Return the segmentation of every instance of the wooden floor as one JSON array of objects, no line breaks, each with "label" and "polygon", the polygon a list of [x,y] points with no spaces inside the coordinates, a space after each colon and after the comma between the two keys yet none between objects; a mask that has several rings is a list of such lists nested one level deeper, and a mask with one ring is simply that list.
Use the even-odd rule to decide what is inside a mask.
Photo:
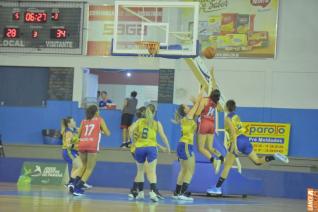
[{"label": "wooden floor", "polygon": [[34,211],[39,212],[53,212],[70,211],[83,212],[108,211],[117,212],[121,211],[130,212],[142,212],[169,211],[184,212],[188,211],[205,212],[225,212],[229,211],[246,212],[262,212],[260,211],[273,212],[280,211],[297,212],[306,211],[306,202],[302,200],[278,199],[274,198],[254,197],[241,198],[240,196],[235,196],[220,198],[214,198],[197,195],[194,196],[194,202],[189,202],[176,201],[169,197],[172,193],[164,192],[166,199],[158,203],[154,203],[150,202],[148,197],[143,201],[136,201],[128,200],[127,194],[127,190],[122,189],[102,188],[94,188],[87,192],[85,196],[81,197],[75,197],[69,194],[63,186],[30,186],[21,188],[17,188],[16,184],[0,183],[0,211],[7,212],[15,211],[24,212]]}]

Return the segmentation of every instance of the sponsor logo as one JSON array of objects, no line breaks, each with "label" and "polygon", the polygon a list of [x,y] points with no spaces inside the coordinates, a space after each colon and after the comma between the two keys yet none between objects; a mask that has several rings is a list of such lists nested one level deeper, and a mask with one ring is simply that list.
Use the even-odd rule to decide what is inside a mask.
[{"label": "sponsor logo", "polygon": [[56,168],[58,167],[44,167],[43,172],[42,171],[40,166],[39,165],[35,165],[35,168],[30,175],[32,177],[61,177],[63,176],[63,172],[62,174],[61,171]]},{"label": "sponsor logo", "polygon": [[37,165],[36,165],[34,170],[31,174],[30,176],[35,177],[41,176],[42,174],[41,167]]},{"label": "sponsor logo", "polygon": [[250,3],[254,6],[260,6],[264,8],[269,4],[270,4],[271,0],[250,0]]},{"label": "sponsor logo", "polygon": [[284,135],[285,133],[285,128],[284,126],[276,125],[263,125],[259,124],[261,125],[247,125],[246,128],[248,132],[248,135],[277,135],[275,136]]},{"label": "sponsor logo", "polygon": [[228,5],[228,0],[199,0],[201,9],[205,12],[208,12],[220,10],[226,8]]}]

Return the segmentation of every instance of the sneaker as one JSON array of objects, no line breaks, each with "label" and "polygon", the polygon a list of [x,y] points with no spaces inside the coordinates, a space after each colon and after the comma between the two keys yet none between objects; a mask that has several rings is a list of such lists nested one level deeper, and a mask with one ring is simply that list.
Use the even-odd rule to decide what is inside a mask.
[{"label": "sneaker", "polygon": [[221,196],[222,195],[222,191],[221,188],[213,187],[215,188],[211,188],[207,190],[207,194],[213,196]]},{"label": "sneaker", "polygon": [[139,191],[136,197],[136,200],[143,200],[144,198],[144,191]]},{"label": "sneaker", "polygon": [[154,191],[158,198],[158,199],[163,200],[166,198],[162,197],[164,196],[160,194],[158,190]]},{"label": "sneaker", "polygon": [[178,199],[179,194],[174,191],[172,198],[173,199]]},{"label": "sneaker", "polygon": [[190,197],[191,196],[191,192],[188,191],[184,192],[183,196],[184,194],[185,196]]},{"label": "sneaker", "polygon": [[80,188],[74,188],[74,190],[73,195],[76,196],[80,196],[84,195],[84,190]]},{"label": "sneaker", "polygon": [[157,195],[154,191],[150,191],[149,194],[150,199],[154,202],[158,202],[159,200]]},{"label": "sneaker", "polygon": [[129,198],[131,199],[135,199],[137,197],[138,193],[138,191],[136,190],[131,189],[129,194],[128,195]]},{"label": "sneaker", "polygon": [[221,162],[222,164],[221,160],[214,160],[213,163],[215,171],[215,174],[218,174],[220,170],[221,166]]},{"label": "sneaker", "polygon": [[280,161],[284,163],[289,163],[289,161],[288,157],[280,153],[275,153],[274,156],[275,159]]},{"label": "sneaker", "polygon": [[185,194],[182,194],[178,196],[179,201],[180,200],[187,201],[193,201],[194,199],[192,197],[184,195]]},{"label": "sneaker", "polygon": [[69,185],[68,183],[68,189],[70,193],[74,193],[74,188],[75,188],[74,184],[70,183]]},{"label": "sneaker", "polygon": [[68,188],[69,184],[70,183],[67,183],[63,185],[65,186],[63,187]]},{"label": "sneaker", "polygon": [[86,183],[84,183],[83,188],[83,189],[88,190],[86,189],[91,189],[93,186]]}]

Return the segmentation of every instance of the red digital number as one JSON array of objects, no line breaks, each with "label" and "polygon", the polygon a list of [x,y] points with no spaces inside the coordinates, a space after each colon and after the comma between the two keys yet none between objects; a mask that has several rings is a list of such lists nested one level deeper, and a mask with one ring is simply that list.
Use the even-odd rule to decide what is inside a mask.
[{"label": "red digital number", "polygon": [[38,38],[39,34],[38,31],[34,30],[32,32],[32,38]]},{"label": "red digital number", "polygon": [[57,12],[53,12],[51,15],[51,19],[55,21],[58,21],[59,19],[59,13]]},{"label": "red digital number", "polygon": [[26,12],[25,14],[24,21],[27,22],[35,22],[39,23],[46,22],[47,20],[47,14],[43,12],[35,12],[37,13],[31,12]]},{"label": "red digital number", "polygon": [[43,21],[42,20],[42,18],[43,14],[41,13],[37,13],[35,17],[36,17],[36,21],[39,22]]},{"label": "red digital number", "polygon": [[20,20],[20,12],[14,12],[13,15],[13,20]]},{"label": "red digital number", "polygon": [[35,16],[33,12],[26,12],[25,15],[25,21],[28,22],[34,22],[35,20]]},{"label": "red digital number", "polygon": [[56,37],[57,39],[66,38],[66,30],[64,29],[57,29],[56,32]]},{"label": "red digital number", "polygon": [[42,17],[42,22],[46,22],[47,20],[47,13],[44,13],[43,11],[42,15],[43,19]]},{"label": "red digital number", "polygon": [[16,28],[5,28],[5,37],[8,38],[17,38],[18,36],[18,29]]}]

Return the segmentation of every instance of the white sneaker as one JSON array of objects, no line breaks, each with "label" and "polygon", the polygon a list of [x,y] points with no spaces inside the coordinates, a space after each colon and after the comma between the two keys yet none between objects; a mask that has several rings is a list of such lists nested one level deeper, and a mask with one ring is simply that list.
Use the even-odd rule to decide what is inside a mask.
[{"label": "white sneaker", "polygon": [[136,200],[143,200],[144,198],[144,191],[139,191],[137,197],[136,195]]},{"label": "white sneaker", "polygon": [[86,183],[84,183],[83,188],[83,189],[88,190],[86,189],[91,189],[93,186]]},{"label": "white sneaker", "polygon": [[207,190],[207,194],[213,196],[221,196],[222,194],[222,189],[221,188],[213,187],[215,188],[211,188]]},{"label": "white sneaker", "polygon": [[188,201],[192,201],[195,200],[191,197],[188,197],[184,195],[179,195],[178,198],[179,200]]},{"label": "white sneaker", "polygon": [[154,202],[158,202],[159,200],[156,193],[154,191],[150,191],[149,194],[150,199]]},{"label": "white sneaker", "polygon": [[213,163],[215,171],[215,174],[218,174],[220,170],[221,166],[221,160],[214,160]]},{"label": "white sneaker", "polygon": [[284,163],[289,163],[289,161],[288,157],[280,153],[275,153],[274,156],[275,159],[278,160],[279,160]]}]

